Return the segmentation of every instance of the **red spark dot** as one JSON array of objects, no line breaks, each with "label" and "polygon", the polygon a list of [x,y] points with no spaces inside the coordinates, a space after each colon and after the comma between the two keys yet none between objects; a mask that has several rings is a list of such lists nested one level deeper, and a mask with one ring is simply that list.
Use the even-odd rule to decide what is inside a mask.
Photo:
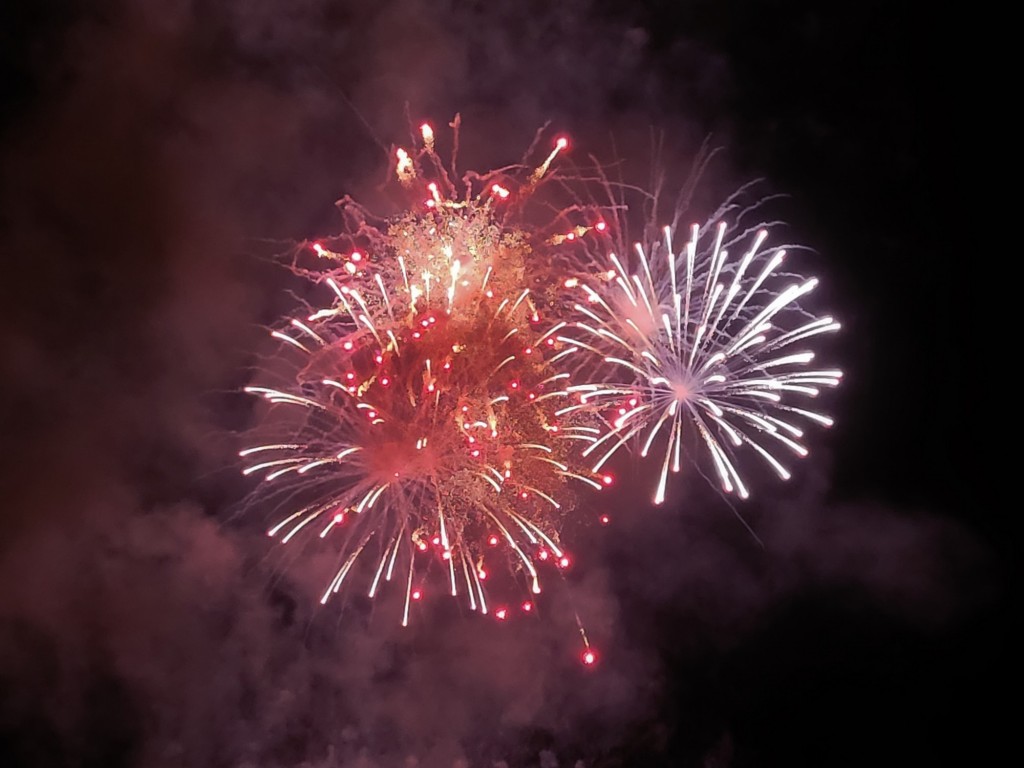
[{"label": "red spark dot", "polygon": [[485,292],[485,296],[488,298],[493,298],[493,291],[489,289]]},{"label": "red spark dot", "polygon": [[621,407],[618,410],[619,414],[624,416],[627,412],[627,408]]},{"label": "red spark dot", "polygon": [[493,546],[497,545],[499,540],[497,536],[493,535],[491,535],[488,540],[488,543],[492,546]]},{"label": "red spark dot", "polygon": [[[476,441],[474,437],[472,436],[468,436],[467,441],[468,443],[472,444]],[[467,427],[469,426],[464,424],[463,427],[464,429],[469,428]]]},{"label": "red spark dot", "polygon": [[528,399],[531,401],[535,399],[536,397],[537,396],[533,393],[531,393],[528,395]]},{"label": "red spark dot", "polygon": [[377,414],[377,412],[372,410],[367,412],[369,413],[367,414],[370,419],[372,419],[376,418]]},{"label": "red spark dot", "polygon": [[356,251],[352,253],[351,258],[352,261],[357,262],[361,261],[362,257],[361,253],[357,251]]},{"label": "red spark dot", "polygon": [[417,339],[421,338],[421,333],[418,331],[417,331],[412,334],[413,338]]},{"label": "red spark dot", "polygon": [[524,354],[529,355],[533,353],[533,349],[529,347],[528,347],[524,349]]},{"label": "red spark dot", "polygon": [[344,520],[344,513],[340,512],[335,514],[333,519],[335,524],[341,524]]},{"label": "red spark dot", "polygon": [[[417,545],[420,551],[425,551],[427,548],[427,544],[424,542],[420,541]],[[397,477],[397,472],[396,475]]]},{"label": "red spark dot", "polygon": [[325,251],[320,243],[315,243],[311,247],[319,254],[321,254]]},{"label": "red spark dot", "polygon": [[536,323],[540,321],[539,314],[539,313],[535,311],[532,315],[531,318],[531,322]]},{"label": "red spark dot", "polygon": [[547,338],[546,342],[548,346],[554,346],[555,342],[556,341],[552,338]]},{"label": "red spark dot", "polygon": [[387,377],[383,377],[380,381],[381,385],[385,387],[387,387],[390,383],[390,379]]},{"label": "red spark dot", "polygon": [[603,232],[607,228],[607,224],[603,221],[599,221],[595,226],[598,231],[602,231]]},{"label": "red spark dot", "polygon": [[463,405],[460,410],[464,413],[468,412],[468,407],[467,405]]},{"label": "red spark dot", "polygon": [[425,328],[428,327],[429,323],[429,321],[425,319],[421,321],[421,326]]},{"label": "red spark dot", "polygon": [[587,648],[581,655],[581,660],[584,665],[590,666],[594,665],[597,659],[595,652],[591,649]]},{"label": "red spark dot", "polygon": [[429,316],[426,321],[430,324],[434,324],[436,321],[436,317],[434,316]]},{"label": "red spark dot", "polygon": [[432,182],[428,184],[428,189],[429,189],[433,192],[437,192],[437,184],[433,182]]},{"label": "red spark dot", "polygon": [[606,514],[602,514],[599,519],[601,524],[603,525],[607,525],[610,523],[610,519],[609,515]]},{"label": "red spark dot", "polygon": [[435,202],[431,199],[429,199],[425,201],[425,203],[426,207],[431,208],[435,207]]},{"label": "red spark dot", "polygon": [[451,366],[451,362],[447,362],[443,365],[443,369],[446,370],[450,370]]},{"label": "red spark dot", "polygon": [[614,480],[613,475],[605,475],[602,477],[602,481],[605,486],[609,486],[613,484]]},{"label": "red spark dot", "polygon": [[421,599],[422,595],[421,591],[417,589],[413,591],[411,595],[412,599],[417,601]]},{"label": "red spark dot", "polygon": [[484,580],[486,580],[487,576],[487,572],[483,570],[479,570],[478,575],[479,579]]},{"label": "red spark dot", "polygon": [[632,398],[628,401],[629,405],[634,407],[636,406],[638,401],[637,398]]},{"label": "red spark dot", "polygon": [[375,358],[375,362],[378,364],[382,364],[384,358],[380,355],[376,355]]},{"label": "red spark dot", "polygon": [[538,558],[543,561],[547,560],[549,556],[547,550],[543,549],[538,553]]},{"label": "red spark dot", "polygon": [[480,453],[480,449],[474,449],[471,453],[471,454],[474,458],[479,457]]},{"label": "red spark dot", "polygon": [[524,612],[530,612],[533,608],[533,604],[529,600],[522,603],[521,607]]},{"label": "red spark dot", "polygon": [[521,491],[520,497],[523,499],[527,499],[529,496],[528,492],[524,491],[522,493]]},{"label": "red spark dot", "polygon": [[560,558],[558,563],[560,568],[565,568],[569,567],[571,561],[568,556],[564,556]]},{"label": "red spark dot", "polygon": [[355,378],[355,374],[351,372],[350,372],[346,374],[346,379],[350,381],[354,379]]},{"label": "red spark dot", "polygon": [[442,558],[445,560],[450,560],[452,555],[450,551],[446,550],[442,553]]},{"label": "red spark dot", "polygon": [[343,345],[343,348],[348,351],[353,349],[353,343],[349,341],[345,341]]},{"label": "red spark dot", "polygon": [[507,608],[501,608],[495,612],[495,615],[498,620],[504,620],[507,615]]},{"label": "red spark dot", "polygon": [[519,381],[512,381],[509,386],[512,390],[518,389],[519,385]]},{"label": "red spark dot", "polygon": [[576,233],[571,232],[567,233],[566,238],[567,240],[571,241],[575,239],[575,234]]},{"label": "red spark dot", "polygon": [[440,539],[439,536],[434,536],[431,540],[434,545],[438,545],[440,543]]},{"label": "red spark dot", "polygon": [[427,391],[430,392],[434,392],[435,390],[435,385],[431,382],[427,387]]},{"label": "red spark dot", "polygon": [[568,145],[568,139],[565,137],[559,137],[556,142],[557,149],[565,149]]}]

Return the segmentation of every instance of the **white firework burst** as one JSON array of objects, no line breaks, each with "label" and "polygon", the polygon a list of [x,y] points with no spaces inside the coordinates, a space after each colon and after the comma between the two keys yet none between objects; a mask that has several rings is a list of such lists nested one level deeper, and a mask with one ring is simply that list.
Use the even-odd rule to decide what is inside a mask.
[{"label": "white firework burst", "polygon": [[598,409],[605,413],[608,427],[583,450],[597,472],[623,445],[636,444],[645,458],[656,447],[664,449],[654,503],[665,501],[668,471],[679,472],[684,435],[693,429],[708,453],[723,491],[748,498],[749,492],[737,462],[744,447],[764,460],[783,480],[790,477],[783,455],[807,456],[801,425],[808,422],[827,427],[833,424],[831,417],[793,403],[818,396],[821,387],[837,387],[842,371],[812,367],[816,355],[805,343],[841,327],[831,316],[813,317],[798,305],[819,282],[780,272],[786,250],[766,246],[767,226],[733,232],[716,216],[704,229],[694,224],[682,252],[674,246],[674,228],[665,227],[658,241],[635,245],[631,259],[608,254],[607,270],[589,277],[566,280],[566,287],[578,291],[574,307],[579,319],[560,338],[593,354],[601,374],[571,388],[580,402],[563,410]]}]

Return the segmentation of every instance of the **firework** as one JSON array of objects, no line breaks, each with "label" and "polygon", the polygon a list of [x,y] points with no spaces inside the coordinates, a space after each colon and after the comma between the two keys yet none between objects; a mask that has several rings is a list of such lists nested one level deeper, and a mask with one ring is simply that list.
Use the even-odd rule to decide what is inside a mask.
[{"label": "firework", "polygon": [[[284,542],[318,540],[338,552],[338,566],[322,593],[322,602],[358,582],[371,599],[394,581],[404,595],[401,624],[409,624],[411,604],[440,588],[499,621],[534,611],[543,569],[570,565],[561,540],[562,524],[575,505],[576,490],[596,491],[613,481],[604,468],[620,449],[635,447],[660,467],[654,502],[664,502],[669,471],[680,472],[684,450],[696,445],[709,458],[723,491],[749,496],[738,459],[743,451],[757,456],[786,479],[785,452],[804,456],[803,424],[831,425],[833,420],[802,402],[839,383],[840,371],[816,368],[809,344],[839,329],[838,322],[800,309],[817,282],[781,271],[786,248],[766,245],[770,226],[747,227],[750,211],[730,197],[706,223],[677,234],[679,206],[669,226],[654,231],[646,221],[642,242],[623,250],[627,218],[638,210],[656,216],[658,193],[644,195],[632,211],[625,198],[637,188],[610,184],[600,167],[561,178],[550,168],[567,141],[559,138],[542,162],[465,175],[456,183],[436,153],[434,130],[424,124],[418,151],[395,150],[393,172],[416,202],[410,211],[379,220],[347,197],[339,204],[346,223],[344,234],[305,245],[296,252],[291,269],[316,284],[320,302],[271,331],[282,347],[251,392],[270,404],[256,444],[242,451],[246,474],[261,478],[258,499],[281,512],[267,533]],[[586,666],[599,659],[577,615]],[[538,225],[523,212],[537,196],[548,218]],[[515,585],[524,594],[496,596],[497,582]],[[595,181],[604,192],[605,204],[583,193]]]},{"label": "firework", "polygon": [[[340,241],[366,243],[362,250],[342,248],[332,240],[311,244],[317,266],[299,271],[317,280],[330,301],[272,331],[284,346],[275,364],[285,371],[281,385],[247,387],[273,406],[260,431],[262,441],[240,453],[249,464],[243,472],[263,478],[262,498],[275,497],[285,512],[267,533],[286,542],[313,534],[339,548],[339,565],[321,597],[326,601],[359,573],[370,598],[393,580],[404,589],[403,626],[409,622],[411,603],[422,598],[437,574],[445,592],[464,598],[469,607],[505,620],[512,609],[489,595],[496,571],[513,574],[529,596],[540,592],[540,567],[568,567],[570,560],[558,537],[563,517],[573,507],[575,486],[600,490],[612,477],[587,470],[576,446],[599,431],[587,413],[556,415],[570,403],[571,373],[565,362],[579,349],[558,339],[566,323],[547,321],[528,288],[529,236],[505,223],[508,188],[478,176],[462,196],[433,159],[433,133],[425,125],[419,162],[401,149],[396,154],[396,174],[403,185],[426,194],[423,206],[376,226],[358,210],[358,233]],[[522,185],[526,191],[541,179],[555,152]],[[530,597],[516,600],[521,612],[534,609]]]},{"label": "firework", "polygon": [[695,434],[711,461],[722,489],[745,498],[750,494],[738,464],[738,452],[747,448],[785,480],[791,476],[779,454],[806,455],[802,425],[808,422],[828,427],[832,418],[793,402],[819,395],[820,388],[837,386],[843,374],[838,370],[813,368],[815,353],[806,344],[841,327],[831,316],[813,317],[798,306],[819,282],[780,272],[786,253],[782,247],[766,247],[768,227],[731,227],[722,219],[735,209],[732,197],[704,227],[693,224],[681,249],[673,226],[663,227],[659,239],[635,244],[631,254],[609,253],[602,268],[586,276],[568,278],[563,285],[577,297],[572,306],[578,320],[557,339],[590,352],[594,380],[567,387],[579,400],[558,413],[563,416],[591,408],[604,414],[606,427],[600,436],[588,436],[584,453],[596,473],[622,446],[637,445],[642,458],[657,450],[660,466],[654,503],[665,501],[668,471],[679,472],[686,435]]}]

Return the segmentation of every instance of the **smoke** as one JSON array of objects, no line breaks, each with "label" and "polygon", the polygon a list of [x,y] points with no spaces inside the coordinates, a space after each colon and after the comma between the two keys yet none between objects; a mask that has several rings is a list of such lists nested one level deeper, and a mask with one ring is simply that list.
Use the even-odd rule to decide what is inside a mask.
[{"label": "smoke", "polygon": [[[501,627],[431,605],[403,632],[388,601],[338,612],[318,606],[317,558],[281,570],[256,518],[230,515],[248,488],[237,476],[234,433],[248,425],[250,404],[239,396],[265,323],[282,308],[277,273],[252,255],[272,243],[331,230],[338,196],[381,199],[387,147],[407,136],[406,104],[413,120],[463,114],[466,164],[484,167],[516,160],[538,126],[550,120],[586,146],[647,145],[651,122],[665,129],[685,154],[713,129],[730,132],[723,110],[732,88],[728,57],[682,35],[670,46],[655,45],[653,31],[599,2],[527,3],[182,2],[58,3],[6,23],[4,66],[17,76],[0,128],[0,247],[6,266],[0,284],[0,400],[2,404],[0,585],[0,763],[21,766],[365,766],[724,765],[769,746],[748,707],[770,701],[776,682],[759,675],[781,663],[805,684],[821,679],[778,646],[818,630],[818,601],[833,605],[827,620],[856,634],[866,617],[915,652],[960,627],[991,601],[988,554],[968,532],[948,520],[879,503],[834,503],[814,478],[771,505],[744,511],[763,542],[761,548],[718,498],[694,490],[678,511],[639,509],[628,487],[607,503],[614,526],[581,530],[577,567],[537,620]],[[596,671],[582,670],[575,657],[575,610],[603,655]],[[854,645],[845,662],[875,659]]]}]

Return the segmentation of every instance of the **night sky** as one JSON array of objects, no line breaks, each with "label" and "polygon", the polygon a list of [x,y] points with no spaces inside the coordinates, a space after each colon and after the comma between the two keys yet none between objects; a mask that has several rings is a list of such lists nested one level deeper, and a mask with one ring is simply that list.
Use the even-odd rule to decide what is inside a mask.
[{"label": "night sky", "polygon": [[[950,45],[957,21],[910,2],[492,1],[171,0],[39,0],[0,7],[0,765],[7,767],[437,768],[823,766],[985,764],[1007,733],[1012,508],[987,499],[998,477],[972,468],[988,455],[969,427],[991,410],[977,361],[981,328],[965,311],[979,253],[960,247],[965,211],[955,177],[964,144]],[[578,562],[537,618],[500,626],[437,601],[401,629],[392,603],[319,606],[318,555],[283,557],[264,534],[266,517],[243,502],[253,486],[239,476],[236,454],[256,411],[243,394],[270,323],[291,304],[267,252],[339,227],[334,201],[346,193],[372,204],[386,200],[388,150],[424,118],[441,129],[461,112],[464,166],[486,169],[516,161],[544,123],[573,137],[573,152],[623,160],[635,174],[651,164],[651,135],[663,136],[670,177],[682,178],[703,140],[723,148],[702,183],[708,200],[752,177],[784,196],[780,209],[821,283],[814,299],[845,324],[826,352],[847,374],[829,403],[837,426],[810,436],[811,453],[788,484],[760,476],[751,502],[727,503],[696,475],[681,479],[665,508],[646,507],[647,486],[625,484],[601,502],[613,526],[579,526],[573,543]],[[602,659],[593,670],[580,666],[572,608],[583,617]]]}]

